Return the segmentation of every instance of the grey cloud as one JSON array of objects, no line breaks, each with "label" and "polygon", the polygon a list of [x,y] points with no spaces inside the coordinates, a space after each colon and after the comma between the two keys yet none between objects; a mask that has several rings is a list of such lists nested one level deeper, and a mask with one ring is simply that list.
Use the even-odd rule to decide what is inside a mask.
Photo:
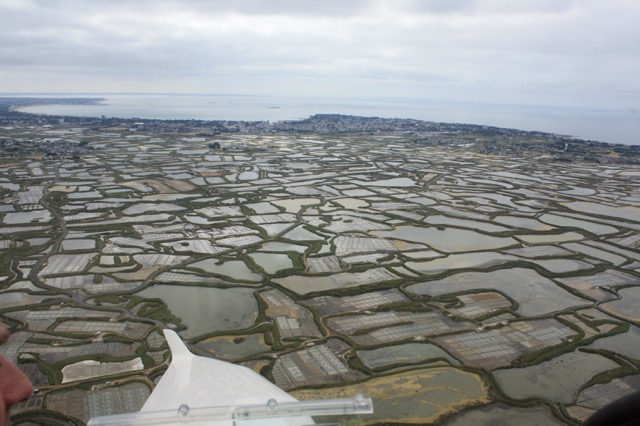
[{"label": "grey cloud", "polygon": [[[470,13],[476,9],[476,5],[474,0],[436,0],[430,1],[408,0],[395,0],[392,5],[391,8],[411,13],[430,14],[434,14],[438,15],[442,14],[461,13]],[[389,7],[388,1],[385,6]]]},{"label": "grey cloud", "polygon": [[[333,0],[311,1],[287,0],[193,0],[166,0],[162,1],[150,0],[111,0],[107,2],[101,2],[99,8],[104,10],[119,11],[123,13],[152,13],[156,11],[163,13],[174,11],[189,11],[198,13],[217,14],[238,14],[254,16],[273,15],[284,15],[299,16],[303,15],[322,16],[339,16],[352,15],[361,12],[369,7],[371,1],[365,0]],[[96,10],[96,3],[77,0],[38,0],[34,3],[40,8],[48,10],[74,9],[84,12]]]},{"label": "grey cloud", "polygon": [[287,83],[297,83],[296,90],[317,90],[320,85],[342,92],[348,86],[378,93],[421,93],[431,93],[439,85],[458,98],[471,91],[483,92],[505,88],[527,94],[535,87],[555,93],[570,89],[616,93],[623,87],[632,95],[640,93],[638,47],[640,43],[640,2],[633,0],[469,0],[392,0],[318,1],[280,0],[208,1],[116,0],[101,2],[70,0],[0,3],[0,91],[8,91],[18,83],[44,91],[48,82],[41,75],[57,73],[56,80],[65,83],[64,74],[71,75],[64,87],[73,88],[74,81],[108,81],[114,86],[131,87],[143,81],[181,91],[186,90],[179,76],[189,78],[189,86],[211,91],[232,84],[247,91],[266,90],[257,81],[270,81],[274,90],[286,90]]}]

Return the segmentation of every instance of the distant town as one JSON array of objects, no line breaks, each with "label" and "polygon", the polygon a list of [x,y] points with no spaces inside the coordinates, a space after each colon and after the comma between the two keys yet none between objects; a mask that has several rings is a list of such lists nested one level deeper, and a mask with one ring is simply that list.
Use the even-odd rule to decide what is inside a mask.
[{"label": "distant town", "polygon": [[[391,134],[413,137],[413,142],[420,144],[435,144],[461,147],[465,150],[487,154],[502,155],[553,154],[556,161],[588,161],[610,163],[640,163],[640,145],[611,144],[549,133],[526,131],[470,124],[442,123],[408,119],[351,116],[332,114],[317,114],[305,120],[272,122],[262,121],[243,121],[167,120],[102,117],[98,118],[33,115],[19,111],[20,107],[45,104],[90,104],[101,101],[101,98],[0,98],[0,125],[29,124],[49,125],[62,123],[89,126],[94,129],[109,129],[130,132],[144,131],[166,133],[192,133],[205,137],[243,132],[255,134],[302,133],[323,134],[332,133]],[[0,138],[0,142],[15,152],[16,146],[39,145],[37,149],[54,156],[57,151],[69,151],[72,147],[46,146],[47,141],[12,141]]]},{"label": "distant town", "polygon": [[[255,370],[298,399],[322,399],[363,394],[374,398],[375,413],[364,417],[364,424],[495,424],[507,418],[514,424],[578,425],[603,405],[640,388],[640,189],[640,146],[615,145],[558,135],[475,125],[336,115],[314,115],[305,120],[278,122],[214,121],[32,115],[19,108],[44,102],[37,98],[0,98],[0,318],[13,333],[0,353],[18,364],[38,390],[11,412],[14,424],[79,425],[96,416],[139,411],[171,359],[161,329],[176,330],[194,353],[237,363]],[[100,99],[65,100],[60,102],[96,102]]]}]

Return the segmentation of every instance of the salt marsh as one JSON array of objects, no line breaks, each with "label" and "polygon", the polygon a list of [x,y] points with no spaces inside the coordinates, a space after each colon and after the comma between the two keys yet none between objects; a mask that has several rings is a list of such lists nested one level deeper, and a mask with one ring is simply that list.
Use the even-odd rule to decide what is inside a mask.
[{"label": "salt marsh", "polygon": [[[12,341],[0,349],[40,384],[39,400],[49,410],[85,422],[91,386],[103,387],[140,407],[170,359],[160,330],[174,328],[201,353],[251,366],[299,395],[338,395],[358,389],[376,398],[376,417],[370,421],[453,424],[511,416],[554,425],[583,421],[584,412],[574,408],[578,393],[597,406],[582,387],[597,374],[605,382],[612,371],[632,377],[638,350],[640,236],[638,166],[632,163],[612,164],[623,156],[604,157],[597,162],[576,155],[583,144],[567,139],[571,149],[547,155],[490,151],[496,147],[534,146],[553,150],[559,136],[507,132],[508,136],[476,134],[463,129],[417,133],[413,123],[407,132],[337,133],[253,133],[204,128],[185,134],[177,129],[128,131],[126,126],[106,129],[52,123],[50,127],[34,125],[29,134],[66,131],[90,148],[78,158],[12,158],[0,171],[3,198],[0,202],[0,314],[14,329]],[[79,362],[108,360],[112,367],[69,376],[67,364],[83,368]],[[613,379],[596,389],[610,397],[620,388]],[[62,377],[73,378],[68,389],[60,388]],[[129,391],[136,381],[145,383],[143,390]],[[106,385],[122,379],[122,386]],[[535,406],[521,407],[523,399]]]}]

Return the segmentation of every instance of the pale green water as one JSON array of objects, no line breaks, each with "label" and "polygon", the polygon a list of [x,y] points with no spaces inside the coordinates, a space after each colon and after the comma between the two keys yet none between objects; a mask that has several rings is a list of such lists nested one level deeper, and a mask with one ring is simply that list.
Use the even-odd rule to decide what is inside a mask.
[{"label": "pale green water", "polygon": [[263,244],[259,250],[262,251],[285,252],[289,251],[293,251],[301,253],[305,252],[308,246],[294,244],[284,243],[275,241],[277,242],[270,242]]},{"label": "pale green water", "polygon": [[190,264],[188,267],[201,269],[209,273],[228,277],[235,280],[244,281],[258,282],[262,280],[262,276],[251,271],[247,265],[242,261],[227,261],[223,263],[218,259],[212,258],[214,259],[207,259]]},{"label": "pale green water", "polygon": [[371,234],[381,237],[388,238],[392,238],[426,244],[437,250],[448,252],[480,251],[489,250],[507,247],[519,243],[511,237],[498,237],[490,236],[469,230],[450,228],[442,230],[432,227],[401,226],[391,231],[372,231]]},{"label": "pale green water", "polygon": [[454,365],[458,365],[460,363],[442,349],[434,345],[426,343],[409,343],[404,345],[391,346],[370,350],[358,350],[357,354],[366,366],[370,368],[377,368],[392,364],[413,363],[424,361],[429,359],[442,358],[447,360]]},{"label": "pale green water", "polygon": [[495,233],[507,231],[511,231],[511,229],[506,227],[501,226],[484,222],[463,219],[453,218],[441,215],[434,215],[426,218],[423,222],[433,225],[449,225],[463,227],[471,229],[476,229],[491,233]]},{"label": "pale green water", "polygon": [[258,306],[252,289],[242,288],[231,288],[227,289],[173,285],[156,285],[140,291],[137,295],[147,298],[160,298],[166,303],[173,314],[182,319],[187,328],[180,333],[186,338],[192,338],[203,334],[231,330],[236,330],[251,327],[254,323],[258,313]]},{"label": "pale green water", "polygon": [[465,291],[485,289],[491,289],[499,291],[516,300],[519,304],[517,312],[526,316],[532,316],[543,315],[562,310],[575,306],[590,305],[591,303],[566,291],[550,280],[540,275],[534,270],[522,268],[513,268],[489,272],[471,272],[455,274],[440,280],[426,282],[409,286],[407,290],[419,294],[425,294],[433,296]]},{"label": "pale green water", "polygon": [[416,185],[416,182],[408,178],[401,177],[399,178],[395,178],[387,179],[372,181],[353,181],[353,183],[367,187],[371,186],[386,187],[411,187]]},{"label": "pale green water", "polygon": [[517,228],[528,229],[538,231],[542,231],[554,229],[554,227],[546,224],[544,224],[535,219],[523,217],[509,216],[498,216],[494,218],[494,222]]},{"label": "pale green water", "polygon": [[286,212],[293,213],[297,213],[301,210],[303,206],[307,206],[320,204],[321,200],[314,198],[296,198],[298,199],[276,200],[272,201],[272,203],[280,207],[284,207]]},{"label": "pale green water", "polygon": [[494,252],[481,252],[479,253],[467,253],[455,254],[429,261],[415,262],[406,262],[406,266],[409,268],[427,275],[433,275],[441,273],[445,271],[466,268],[486,268],[503,264],[508,262],[517,260],[517,257]]},{"label": "pale green water", "polygon": [[287,254],[273,253],[251,253],[249,256],[255,261],[257,265],[264,269],[266,273],[270,274],[274,274],[282,270],[289,269],[293,267],[293,263]]},{"label": "pale green water", "polygon": [[307,230],[303,226],[299,226],[288,232],[282,236],[283,239],[287,239],[295,241],[323,241],[326,239],[319,235]]},{"label": "pale green water", "polygon": [[0,309],[15,307],[39,303],[43,300],[48,298],[52,298],[52,296],[40,296],[30,295],[26,293],[20,292],[10,292],[8,293],[0,293]]},{"label": "pale green water", "polygon": [[496,370],[493,374],[498,384],[507,395],[515,399],[538,398],[565,404],[571,404],[575,400],[578,389],[595,375],[602,372],[618,368],[618,364],[600,355],[575,351],[575,352],[559,356],[550,361],[528,367]]},{"label": "pale green water", "polygon": [[595,234],[600,235],[612,234],[618,232],[617,228],[607,225],[599,224],[594,222],[570,218],[552,214],[545,214],[540,216],[539,221],[560,227],[569,227],[580,228]]},{"label": "pale green water", "polygon": [[594,214],[630,220],[636,222],[640,222],[640,207],[626,206],[610,206],[596,203],[576,201],[576,202],[563,203],[564,206],[568,208],[581,213],[584,212],[589,212]]},{"label": "pale green water", "polygon": [[604,309],[614,314],[620,315],[633,321],[640,321],[640,287],[630,287],[617,290],[621,297],[621,299],[606,303],[602,305]]},{"label": "pale green water", "polygon": [[91,239],[65,239],[62,243],[62,251],[77,250],[90,250],[95,249],[96,240]]}]

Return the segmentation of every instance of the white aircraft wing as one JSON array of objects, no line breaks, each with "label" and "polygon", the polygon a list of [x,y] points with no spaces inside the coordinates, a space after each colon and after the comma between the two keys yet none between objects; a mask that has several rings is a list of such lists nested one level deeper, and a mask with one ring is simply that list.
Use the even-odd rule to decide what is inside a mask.
[{"label": "white aircraft wing", "polygon": [[94,418],[89,421],[88,425],[181,425],[185,424],[226,426],[255,425],[277,425],[298,426],[315,424],[310,415],[349,415],[369,413],[373,410],[371,400],[360,396],[354,399],[300,402],[258,374],[248,368],[221,361],[192,354],[174,331],[163,330],[172,354],[172,362],[139,413],[124,414]]}]

